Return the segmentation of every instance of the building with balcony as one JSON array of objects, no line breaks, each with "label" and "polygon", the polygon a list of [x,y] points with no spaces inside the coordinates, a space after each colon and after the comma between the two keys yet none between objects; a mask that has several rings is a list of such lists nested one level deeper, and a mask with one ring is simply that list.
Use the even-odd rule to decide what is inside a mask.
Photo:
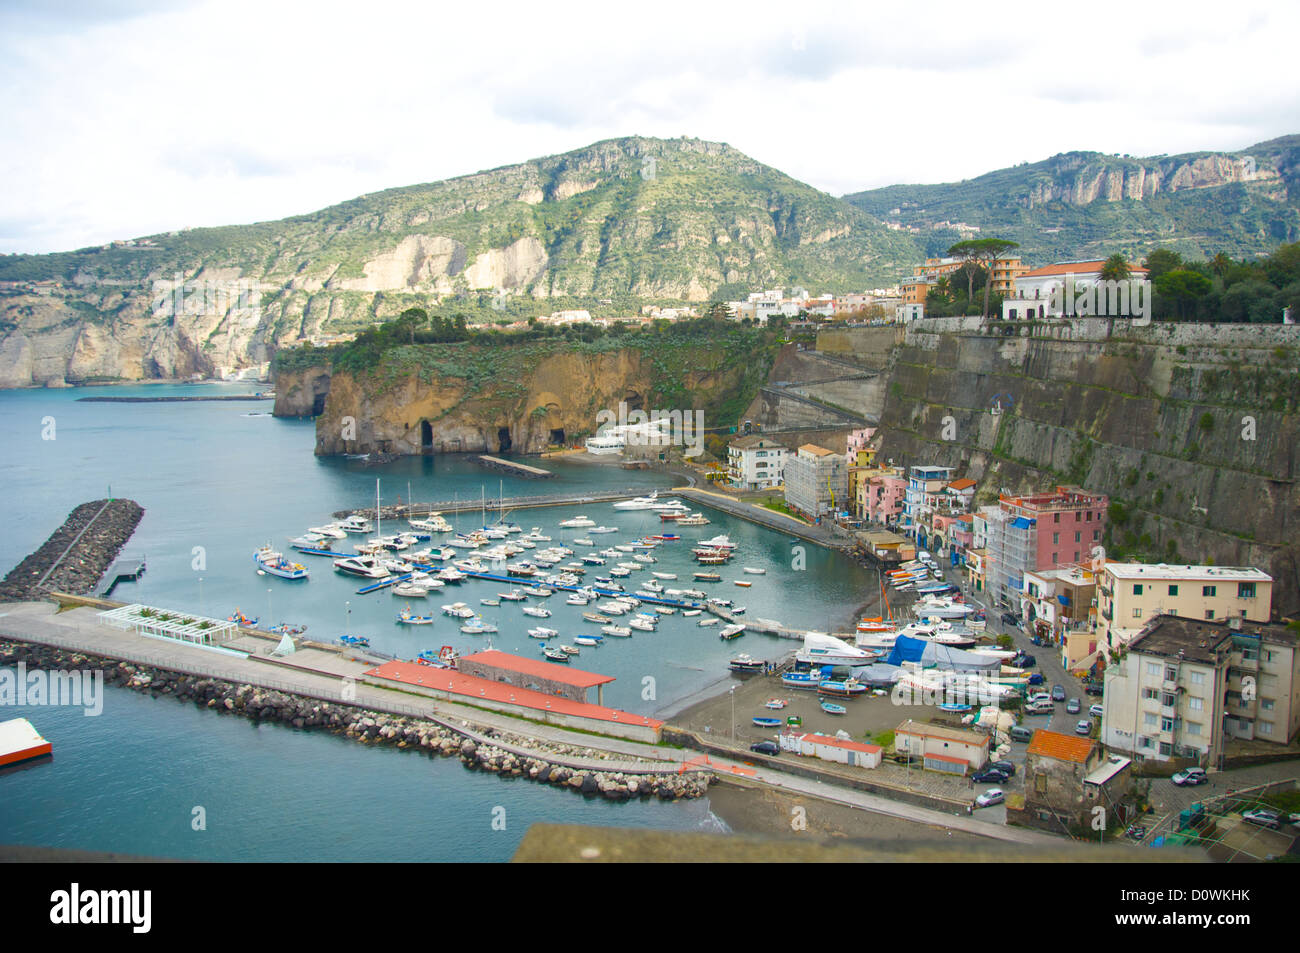
[{"label": "building with balcony", "polygon": [[928,545],[928,537],[932,531],[931,515],[938,506],[938,498],[949,484],[954,468],[930,465],[911,467],[903,502],[903,507],[899,531],[917,540],[919,546],[924,547]]},{"label": "building with balcony", "polygon": [[908,483],[904,468],[893,466],[878,467],[875,472],[864,474],[859,483],[859,518],[881,526],[897,526],[902,516],[903,503]]},{"label": "building with balcony", "polygon": [[[1002,318],[1009,320],[1021,320],[1062,316],[1062,309],[1056,306],[1054,297],[1069,287],[1076,296],[1100,282],[1104,259],[1055,263],[1033,269],[1022,270],[1016,277],[1010,290],[1004,294]],[[1140,280],[1147,278],[1147,269],[1130,265],[1130,278]],[[1127,301],[1131,309],[1137,307],[1133,301]]]},{"label": "building with balcony", "polygon": [[1225,733],[1229,739],[1257,740],[1288,744],[1300,730],[1300,634],[1287,626],[1278,624],[1259,624],[1246,620],[1232,620],[1224,623],[1232,634],[1224,718]]},{"label": "building with balcony", "polygon": [[783,482],[785,463],[788,453],[788,448],[770,439],[757,435],[752,435],[733,440],[728,446],[728,480],[733,487],[750,490],[762,490],[779,486]]},{"label": "building with balcony", "polygon": [[1101,644],[1113,650],[1132,640],[1152,617],[1171,615],[1185,618],[1222,621],[1233,617],[1266,623],[1270,617],[1273,580],[1268,574],[1256,568],[1108,562],[1100,571],[1098,594],[1098,631]]}]

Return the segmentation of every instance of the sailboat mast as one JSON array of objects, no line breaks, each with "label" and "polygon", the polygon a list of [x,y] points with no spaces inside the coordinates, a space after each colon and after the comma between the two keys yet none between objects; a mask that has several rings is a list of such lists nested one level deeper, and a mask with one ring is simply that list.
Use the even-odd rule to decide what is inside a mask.
[{"label": "sailboat mast", "polygon": [[380,498],[380,479],[377,477],[376,484],[376,537],[382,536],[381,521]]}]

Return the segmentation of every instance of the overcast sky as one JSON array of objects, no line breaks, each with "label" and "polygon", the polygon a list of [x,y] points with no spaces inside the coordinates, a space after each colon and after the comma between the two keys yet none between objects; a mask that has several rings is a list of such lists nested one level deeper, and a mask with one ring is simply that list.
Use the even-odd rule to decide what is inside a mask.
[{"label": "overcast sky", "polygon": [[0,7],[3,203],[0,209],[0,252],[56,251],[185,227],[244,223],[308,212],[364,193],[458,175],[560,152],[622,135],[690,136],[727,142],[757,159],[835,195],[894,183],[955,181],[1076,148],[1139,155],[1241,147],[1300,130],[1300,85],[1295,79],[1300,4],[1098,2],[1057,6],[1045,3],[840,5],[688,2],[517,3],[276,2],[157,2],[150,0],[5,0]]}]

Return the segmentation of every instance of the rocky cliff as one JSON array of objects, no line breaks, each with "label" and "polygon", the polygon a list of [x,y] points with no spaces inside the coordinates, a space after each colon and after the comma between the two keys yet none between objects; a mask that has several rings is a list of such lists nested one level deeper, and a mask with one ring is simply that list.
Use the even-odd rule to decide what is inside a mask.
[{"label": "rocky cliff", "polygon": [[1010,337],[972,329],[952,330],[940,318],[926,331],[914,326],[891,356],[881,415],[881,460],[954,466],[979,481],[977,502],[994,502],[999,491],[1041,490],[1055,483],[1073,483],[1108,494],[1114,503],[1108,553],[1158,561],[1256,565],[1277,578],[1275,610],[1300,612],[1300,500],[1297,432],[1300,428],[1300,337],[1296,328],[1187,325],[1111,329],[1105,320],[1078,321],[1035,332],[1063,337]]},{"label": "rocky cliff", "polygon": [[585,346],[556,341],[486,345],[418,345],[386,351],[381,365],[361,370],[319,367],[289,371],[277,377],[277,414],[299,413],[318,401],[321,386],[329,388],[317,424],[317,454],[349,453],[539,452],[549,445],[571,443],[598,430],[600,412],[617,415],[620,409],[685,413],[703,410],[705,427],[730,426],[768,375],[772,353],[755,334],[736,335],[728,342],[691,343],[654,341],[621,345]]}]

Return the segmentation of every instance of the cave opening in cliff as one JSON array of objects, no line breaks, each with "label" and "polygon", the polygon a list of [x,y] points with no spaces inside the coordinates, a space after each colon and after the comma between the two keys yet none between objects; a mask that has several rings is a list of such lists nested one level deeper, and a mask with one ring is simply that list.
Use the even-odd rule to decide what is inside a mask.
[{"label": "cave opening in cliff", "polygon": [[511,441],[510,432],[508,427],[503,427],[498,429],[498,441],[499,443],[498,452],[508,452],[511,447]]},{"label": "cave opening in cliff", "polygon": [[551,429],[550,434],[550,444],[557,446],[564,446],[565,442],[565,431],[561,428],[556,429]]},{"label": "cave opening in cliff", "polygon": [[427,420],[420,421],[420,440],[421,452],[425,454],[431,454],[433,451],[433,433],[431,423]]},{"label": "cave opening in cliff", "polygon": [[312,416],[319,416],[323,414],[327,397],[327,393],[317,393],[313,399],[313,405]]}]

